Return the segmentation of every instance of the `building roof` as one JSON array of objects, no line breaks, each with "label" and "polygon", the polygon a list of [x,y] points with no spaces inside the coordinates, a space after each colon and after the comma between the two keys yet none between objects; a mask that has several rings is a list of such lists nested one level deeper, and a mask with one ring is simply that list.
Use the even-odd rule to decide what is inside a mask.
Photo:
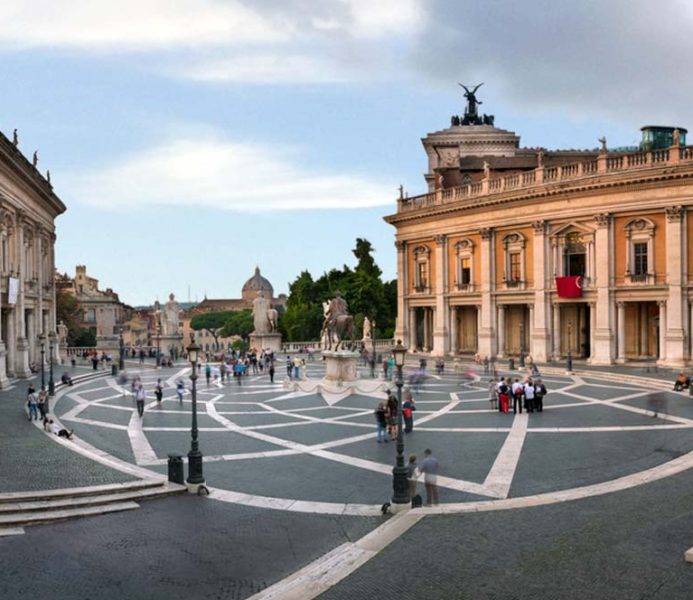
[{"label": "building roof", "polygon": [[273,295],[273,286],[268,280],[261,275],[259,267],[256,267],[254,275],[246,281],[242,288],[242,292],[253,291],[259,291],[268,292],[270,299]]}]

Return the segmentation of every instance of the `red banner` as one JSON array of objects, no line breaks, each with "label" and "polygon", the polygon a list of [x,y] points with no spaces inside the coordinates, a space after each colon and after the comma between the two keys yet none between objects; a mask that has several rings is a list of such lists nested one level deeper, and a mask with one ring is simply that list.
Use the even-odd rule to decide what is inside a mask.
[{"label": "red banner", "polygon": [[564,298],[573,298],[582,296],[582,276],[571,276],[569,277],[556,277],[555,279],[558,296]]}]

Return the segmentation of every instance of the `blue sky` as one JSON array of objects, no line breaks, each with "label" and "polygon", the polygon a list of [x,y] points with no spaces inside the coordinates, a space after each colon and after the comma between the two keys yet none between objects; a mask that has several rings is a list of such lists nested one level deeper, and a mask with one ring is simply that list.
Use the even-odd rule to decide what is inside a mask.
[{"label": "blue sky", "polygon": [[396,189],[401,182],[411,195],[424,191],[425,158],[419,138],[448,126],[450,114],[463,112],[463,98],[457,83],[485,83],[479,93],[485,112],[496,114],[496,125],[520,133],[523,145],[551,148],[593,148],[602,134],[614,145],[637,143],[640,126],[652,122],[693,127],[688,99],[693,86],[686,76],[693,49],[689,34],[691,11],[685,2],[674,0],[659,3],[585,0],[578,4],[558,0],[465,2],[409,0],[257,0],[253,2],[200,0],[91,0],[87,2],[37,0],[0,5],[3,29],[0,33],[0,129],[8,136],[18,127],[21,150],[29,157],[39,149],[39,170],[50,169],[55,190],[69,208],[58,220],[57,268],[71,273],[78,263],[132,305],[149,303],[173,291],[179,298],[236,297],[257,263],[281,293],[303,268],[316,275],[354,260],[350,252],[356,237],[369,238],[387,278],[396,276],[393,231],[381,218],[393,211]]}]

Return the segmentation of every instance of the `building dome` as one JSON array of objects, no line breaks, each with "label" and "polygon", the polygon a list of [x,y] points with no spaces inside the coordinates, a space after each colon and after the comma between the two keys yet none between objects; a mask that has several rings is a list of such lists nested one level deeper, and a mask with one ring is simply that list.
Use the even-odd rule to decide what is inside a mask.
[{"label": "building dome", "polygon": [[264,297],[268,299],[268,300],[273,298],[273,286],[267,279],[261,276],[259,267],[256,267],[254,275],[246,281],[242,288],[242,297],[244,301],[251,302],[256,298],[259,292],[263,292]]}]

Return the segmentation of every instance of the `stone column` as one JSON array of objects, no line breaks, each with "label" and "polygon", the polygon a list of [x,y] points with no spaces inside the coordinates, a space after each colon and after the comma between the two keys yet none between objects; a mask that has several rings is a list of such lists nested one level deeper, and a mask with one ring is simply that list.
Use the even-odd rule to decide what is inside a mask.
[{"label": "stone column", "polygon": [[408,317],[405,297],[407,286],[406,242],[397,240],[395,243],[397,250],[397,314],[395,328],[395,340],[402,340],[404,347],[410,347],[410,342],[411,330],[407,330],[407,317]]},{"label": "stone column", "polygon": [[16,318],[14,314],[16,307],[7,313],[7,331],[6,335],[7,343],[7,355],[6,368],[8,376],[14,377],[16,373]]},{"label": "stone column", "polygon": [[658,364],[666,364],[667,360],[666,348],[666,338],[668,315],[667,305],[666,301],[658,301],[659,309],[659,351]]},{"label": "stone column", "polygon": [[417,334],[416,311],[414,308],[410,308],[409,311],[409,332],[408,330],[409,351],[412,352],[416,351],[417,347]]},{"label": "stone column", "polygon": [[5,344],[3,340],[2,333],[2,315],[1,298],[0,300],[0,389],[6,389],[9,385],[9,380],[7,376],[7,352]]},{"label": "stone column", "polygon": [[589,330],[590,350],[590,354],[588,358],[588,364],[591,364],[592,357],[594,350],[594,328],[593,324],[596,317],[596,303],[591,301],[588,305],[588,309],[590,312],[590,326]]},{"label": "stone column", "polygon": [[481,299],[480,324],[478,331],[478,351],[481,356],[493,357],[496,353],[495,324],[495,303],[492,293],[494,286],[494,259],[493,242],[494,234],[492,228],[484,228],[480,230],[481,240],[480,246],[481,280]]},{"label": "stone column", "polygon": [[549,299],[546,288],[547,272],[547,264],[550,256],[547,251],[546,222],[541,220],[533,223],[534,235],[533,258],[534,300],[533,311],[530,304],[529,343],[530,351],[534,361],[539,362],[546,362],[551,353],[549,329],[550,307]]},{"label": "stone column", "polygon": [[596,267],[595,282],[597,294],[596,319],[594,336],[595,344],[593,355],[592,364],[606,365],[612,364],[614,359],[613,308],[611,304],[611,291],[613,255],[612,248],[612,219],[610,214],[602,213],[595,216],[597,227],[595,235]]},{"label": "stone column", "polygon": [[498,312],[497,340],[498,344],[497,356],[501,359],[504,355],[505,351],[505,305],[500,304],[497,308]]},{"label": "stone column", "polygon": [[18,278],[19,282],[18,298],[14,312],[16,332],[15,375],[24,378],[31,376],[31,372],[29,366],[29,344],[28,344],[25,319],[25,298],[27,269],[24,236],[24,224],[18,221],[17,230]]},{"label": "stone column", "polygon": [[557,362],[561,357],[561,350],[560,305],[556,303],[552,305],[553,317],[552,333],[553,343],[553,357]]},{"label": "stone column", "polygon": [[458,307],[454,306],[450,306],[450,354],[454,355],[458,352],[459,346],[458,339],[459,341],[458,324]]},{"label": "stone column", "polygon": [[429,336],[430,332],[429,323],[430,313],[431,309],[428,307],[423,308],[423,333],[422,350],[427,353],[430,349],[429,344]]},{"label": "stone column", "polygon": [[476,353],[480,354],[483,359],[483,355],[481,355],[479,348],[479,332],[481,328],[481,305],[475,305],[476,312],[477,328],[477,336]]},{"label": "stone column", "polygon": [[[534,305],[530,304],[528,306],[528,321],[529,319],[528,327],[525,333],[525,340],[522,340],[522,347],[525,348],[525,353],[529,352],[533,359],[535,355],[534,350],[536,345],[534,339],[534,318],[535,312]],[[527,342],[525,346],[525,341]]]},{"label": "stone column", "polygon": [[446,315],[445,298],[447,275],[447,251],[446,236],[442,235],[438,235],[435,239],[436,246],[435,251],[436,278],[435,285],[435,296],[436,304],[434,316],[433,331],[433,345],[432,354],[436,356],[444,356],[448,343],[448,333],[446,325]]},{"label": "stone column", "polygon": [[617,354],[616,361],[619,365],[625,363],[625,302],[617,302]]},{"label": "stone column", "polygon": [[674,206],[666,209],[666,258],[668,291],[666,312],[667,320],[667,326],[665,338],[665,353],[667,365],[676,368],[684,367],[686,360],[685,341],[683,287],[683,259],[686,249],[683,243],[683,223],[686,210],[680,206]]}]

